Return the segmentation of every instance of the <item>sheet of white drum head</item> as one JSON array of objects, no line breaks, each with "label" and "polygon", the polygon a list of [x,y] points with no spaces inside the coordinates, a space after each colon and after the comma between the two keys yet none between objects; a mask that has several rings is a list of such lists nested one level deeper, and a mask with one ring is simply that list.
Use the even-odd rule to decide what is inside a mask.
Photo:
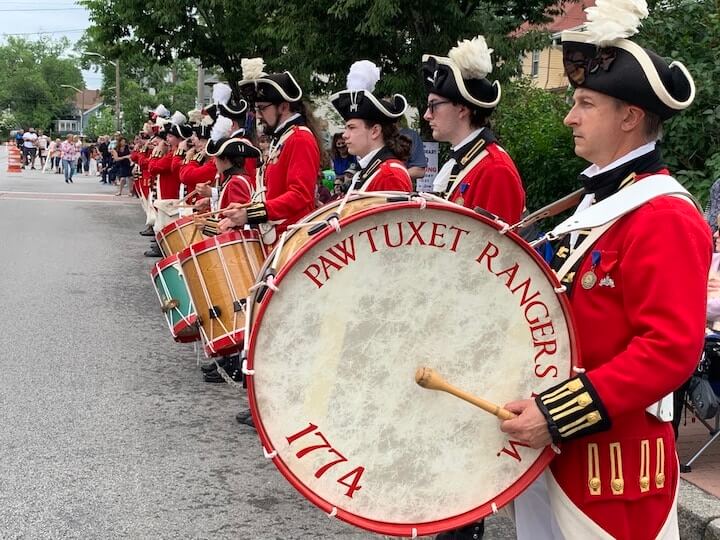
[{"label": "sheet of white drum head", "polygon": [[395,207],[376,208],[344,223],[340,233],[328,231],[283,269],[278,292],[267,296],[258,313],[249,357],[255,372],[251,380],[253,403],[267,449],[277,451],[276,463],[293,484],[317,503],[337,508],[342,518],[378,532],[401,533],[394,525],[426,526],[425,533],[448,528],[448,520],[469,512],[488,514],[493,503],[501,507],[525,488],[547,463],[551,454],[512,443],[500,430],[497,418],[449,394],[423,389],[413,380],[417,367],[431,366],[453,385],[498,404],[529,397],[560,382],[570,374],[572,341],[567,316],[550,278],[518,240],[498,233],[486,220],[454,208]]}]

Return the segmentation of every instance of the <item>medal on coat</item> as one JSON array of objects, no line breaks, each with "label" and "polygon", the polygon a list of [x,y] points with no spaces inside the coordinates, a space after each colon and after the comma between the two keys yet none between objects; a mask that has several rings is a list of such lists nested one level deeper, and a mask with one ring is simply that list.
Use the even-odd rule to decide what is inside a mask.
[{"label": "medal on coat", "polygon": [[587,290],[592,289],[596,285],[597,281],[597,276],[595,270],[601,258],[601,252],[596,250],[591,253],[591,268],[587,272],[582,275],[581,282],[582,287]]},{"label": "medal on coat", "polygon": [[464,198],[463,196],[469,187],[469,183],[462,183],[459,187],[460,196],[456,199],[455,199],[454,203],[461,206],[464,206]]}]

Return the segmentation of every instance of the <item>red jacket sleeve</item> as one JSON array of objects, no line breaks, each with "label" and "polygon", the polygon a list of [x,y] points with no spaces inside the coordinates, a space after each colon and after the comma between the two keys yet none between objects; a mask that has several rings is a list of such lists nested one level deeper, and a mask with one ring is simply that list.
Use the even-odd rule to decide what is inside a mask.
[{"label": "red jacket sleeve", "polygon": [[253,183],[247,177],[233,176],[229,181],[223,191],[220,203],[221,209],[232,203],[249,203],[251,199],[251,192],[249,188]]},{"label": "red jacket sleeve", "polygon": [[184,165],[180,171],[180,181],[188,187],[188,189],[194,189],[197,184],[209,182],[212,183],[215,179],[217,172],[215,165],[212,159],[211,159],[200,165],[197,161],[190,161],[188,164]]},{"label": "red jacket sleeve", "polygon": [[319,171],[320,161],[319,150],[312,134],[304,130],[299,130],[296,134],[288,139],[283,149],[281,158],[287,162],[287,168],[285,190],[282,194],[266,201],[265,206],[269,220],[280,220],[300,214],[310,212],[309,208],[314,208],[316,179]]},{"label": "red jacket sleeve", "polygon": [[161,157],[149,160],[149,164],[148,169],[151,174],[172,173],[172,164],[173,154],[169,152]]},{"label": "red jacket sleeve", "polygon": [[184,156],[177,155],[173,154],[171,162],[171,172],[175,175],[179,177],[180,169],[182,168],[184,160]]},{"label": "red jacket sleeve", "polygon": [[[687,380],[697,365],[703,345],[708,272],[711,259],[711,242],[708,228],[695,208],[684,201],[670,197],[663,197],[650,202],[626,218],[623,228],[627,231],[618,247],[618,258],[622,285],[624,314],[618,314],[620,321],[607,320],[607,324],[629,324],[632,338],[626,348],[595,369],[589,370],[587,374],[611,418],[650,405],[676,389]],[[577,308],[587,311],[592,309],[589,299]],[[587,270],[589,262],[586,257],[578,275]],[[601,340],[602,328],[595,329]]]}]

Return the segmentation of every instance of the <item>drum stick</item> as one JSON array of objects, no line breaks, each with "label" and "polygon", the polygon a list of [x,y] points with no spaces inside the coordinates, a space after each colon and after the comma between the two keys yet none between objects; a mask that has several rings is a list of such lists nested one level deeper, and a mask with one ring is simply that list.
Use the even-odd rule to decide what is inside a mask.
[{"label": "drum stick", "polygon": [[[211,211],[200,214],[197,214],[193,217],[198,218],[203,218],[222,213],[228,210],[230,208],[226,207],[213,211]],[[248,203],[247,204],[243,204],[235,207],[234,209],[248,208],[252,204]]]},{"label": "drum stick", "polygon": [[502,420],[507,420],[517,417],[514,413],[482,398],[474,396],[449,384],[443,377],[431,368],[425,367],[421,367],[416,371],[415,378],[416,383],[420,386],[427,389],[447,392],[480,408],[494,415]]},{"label": "drum stick", "polygon": [[187,202],[190,198],[196,194],[197,194],[197,188],[189,193],[182,199],[177,202],[176,205],[180,205]]}]

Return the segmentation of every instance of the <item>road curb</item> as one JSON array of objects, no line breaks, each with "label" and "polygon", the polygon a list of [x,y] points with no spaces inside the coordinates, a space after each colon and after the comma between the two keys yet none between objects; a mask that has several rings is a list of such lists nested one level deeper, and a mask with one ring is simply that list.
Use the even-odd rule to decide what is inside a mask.
[{"label": "road curb", "polygon": [[720,540],[720,499],[708,493],[687,481],[681,478],[680,482],[678,512],[680,536],[683,540]]}]

